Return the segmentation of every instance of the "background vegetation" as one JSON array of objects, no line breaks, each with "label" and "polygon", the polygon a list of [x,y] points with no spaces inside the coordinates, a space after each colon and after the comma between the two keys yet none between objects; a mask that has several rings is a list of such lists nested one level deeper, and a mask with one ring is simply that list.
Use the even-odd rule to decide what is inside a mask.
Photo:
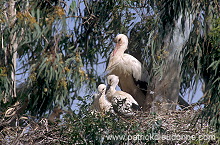
[{"label": "background vegetation", "polygon": [[[148,67],[153,81],[148,86],[156,86],[154,80],[160,80],[166,74],[173,75],[171,71],[167,73],[167,69],[180,71],[181,77],[177,79],[181,85],[176,88],[182,97],[188,88],[196,86],[200,80],[204,85],[203,91],[204,95],[199,103],[204,105],[201,110],[192,115],[195,120],[190,120],[190,124],[206,121],[219,132],[220,86],[219,81],[220,47],[219,49],[220,33],[219,2],[210,0],[188,0],[184,1],[176,0],[159,1],[155,0],[139,1],[128,0],[122,1],[109,0],[105,1],[85,1],[37,0],[33,1],[29,0],[8,1],[4,0],[0,2],[1,39],[0,60],[0,110],[2,123],[0,124],[1,134],[1,141],[19,143],[17,136],[25,137],[25,133],[15,132],[11,135],[8,131],[14,124],[16,118],[20,120],[20,125],[23,129],[33,122],[40,122],[42,117],[47,117],[56,106],[61,107],[67,114],[57,130],[58,134],[63,134],[63,143],[75,143],[85,142],[89,144],[103,142],[100,138],[102,134],[133,134],[141,132],[147,134],[152,131],[157,133],[161,131],[166,132],[168,128],[163,128],[163,119],[154,119],[147,125],[141,121],[141,118],[152,120],[152,118],[146,116],[128,120],[115,116],[91,115],[88,110],[88,100],[92,95],[79,96],[81,91],[86,91],[82,94],[91,94],[105,78],[96,65],[105,65],[110,52],[114,46],[112,41],[117,33],[123,33],[129,36],[129,48],[128,52],[137,58]],[[80,106],[78,110],[70,109],[75,100],[79,100]],[[55,129],[51,126],[44,124],[42,130],[50,131],[46,128]],[[172,60],[178,60],[178,66],[171,67]],[[19,75],[23,78],[21,82],[15,80]],[[46,131],[41,137],[49,135]],[[7,136],[13,137],[6,141]],[[171,62],[168,56],[173,56]],[[28,118],[20,118],[22,115]],[[111,143],[120,143],[116,141]],[[35,127],[31,126],[34,131]]]}]

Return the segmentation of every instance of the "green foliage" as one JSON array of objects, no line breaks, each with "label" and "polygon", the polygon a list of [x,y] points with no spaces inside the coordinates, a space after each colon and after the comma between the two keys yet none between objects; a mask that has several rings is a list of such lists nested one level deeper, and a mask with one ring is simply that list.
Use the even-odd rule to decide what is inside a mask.
[{"label": "green foliage", "polygon": [[[91,113],[90,111],[83,110],[80,115],[76,114],[72,114],[71,116],[67,115],[64,117],[65,122],[63,123],[66,124],[64,131],[65,130],[69,130],[67,131],[62,133],[63,136],[68,137],[69,137],[68,142],[70,144],[88,144],[86,143],[93,144],[122,144],[126,142],[135,143],[155,143],[158,141],[152,140],[133,140],[129,141],[127,137],[137,135],[137,134],[145,136],[152,134],[156,135],[165,131],[161,128],[161,120],[157,120],[148,122],[147,125],[141,124],[140,123],[137,118],[126,118],[126,119],[116,115],[108,113],[108,114],[95,113]],[[112,136],[116,136],[116,138],[114,139],[110,137]],[[118,135],[119,139],[116,139]],[[121,139],[119,138],[122,137]]]},{"label": "green foliage", "polygon": [[[125,118],[109,113],[105,114],[94,112],[93,113],[87,108],[90,106],[83,106],[79,114],[74,113],[74,112],[66,114],[62,123],[61,132],[60,132],[62,140],[61,142],[71,144],[129,144],[127,143],[136,144],[153,144],[157,143],[162,144],[171,144],[178,143],[193,144],[197,143],[203,144],[214,143],[219,144],[219,137],[211,127],[207,126],[207,122],[201,123],[199,119],[196,123],[192,123],[193,117],[195,114],[199,114],[201,112],[189,111],[179,111],[161,114],[148,114],[139,112],[137,115],[129,118]],[[170,139],[165,137],[162,140],[161,135],[176,135],[189,136],[189,138],[181,139],[181,137]],[[199,135],[203,137],[210,135],[214,138],[204,139],[199,139]],[[191,139],[192,136],[195,136],[195,139]]]},{"label": "green foliage", "polygon": [[209,119],[210,123],[219,131],[220,127],[220,118],[219,114],[220,104],[220,58],[220,48],[219,44],[220,40],[220,34],[219,36],[220,30],[220,20],[219,18],[213,20],[213,27],[210,32],[205,46],[209,48],[202,52],[207,54],[202,56],[204,56],[202,64],[205,66],[203,69],[205,77],[204,78],[207,83],[206,82],[205,91],[205,97],[201,100],[205,105],[204,109],[200,116],[201,117],[205,119]]},{"label": "green foliage", "polygon": [[[65,7],[62,3],[58,3],[58,1],[46,1],[30,2],[22,1],[16,4],[16,21],[12,28],[6,16],[2,15],[2,27],[1,39],[4,46],[1,52],[4,56],[9,54],[5,54],[8,44],[5,42],[10,42],[12,35],[16,36],[16,41],[18,45],[17,51],[20,63],[22,64],[19,69],[23,71],[21,74],[30,76],[26,80],[17,86],[17,98],[12,99],[11,88],[13,88],[11,82],[11,71],[13,70],[12,66],[13,62],[11,62],[13,53],[8,56],[6,61],[2,57],[3,63],[0,68],[7,68],[7,77],[1,77],[1,87],[2,93],[0,98],[1,102],[6,96],[9,105],[13,103],[17,100],[22,100],[22,102],[28,102],[28,111],[33,115],[41,116],[42,115],[53,108],[57,105],[63,107],[72,105],[71,99],[75,99],[81,87],[86,84],[90,84],[91,90],[94,83],[92,76],[86,73],[83,67],[82,58],[78,48],[72,41],[74,36],[70,34],[67,29]],[[3,2],[1,6],[6,6]],[[15,31],[17,35],[14,35]]]},{"label": "green foliage", "polygon": [[[33,111],[35,114],[32,115],[36,115],[49,109],[48,107],[58,105],[63,107],[70,104],[69,100],[70,101],[71,99],[69,94],[72,92],[76,92],[76,90],[71,89],[75,87],[73,86],[81,86],[86,76],[85,72],[82,70],[82,66],[83,65],[76,61],[80,60],[77,55],[76,55],[64,60],[61,53],[57,55],[47,54],[43,54],[43,55],[36,64],[32,64],[31,71],[29,80],[29,84],[34,91],[36,93],[30,92],[29,91],[30,99],[30,110],[34,110]],[[52,105],[48,105],[49,102]]]},{"label": "green foliage", "polygon": [[199,3],[193,7],[192,11],[198,14],[193,23],[194,27],[191,33],[188,41],[183,51],[182,73],[182,78],[183,80],[181,86],[182,90],[181,91],[183,94],[186,89],[197,85],[198,81],[202,79],[208,79],[204,77],[206,77],[207,69],[208,68],[210,64],[208,63],[213,60],[208,59],[212,49],[212,46],[210,46],[209,37],[210,30],[213,24],[213,20],[218,17],[219,17],[219,12],[218,8],[217,8],[219,4],[214,1],[210,3],[208,3],[204,1],[205,2]]},{"label": "green foliage", "polygon": [[[11,86],[11,84],[8,79],[9,78],[7,78],[9,74],[10,76],[10,74],[7,67],[2,67],[1,65],[0,70],[0,92],[6,91],[5,92],[5,94],[1,93],[0,96],[0,100],[3,100],[4,102],[8,102],[4,99],[7,99],[3,96],[6,95],[10,95],[12,94],[8,91],[6,90],[10,90]],[[3,102],[2,105],[0,106],[3,106]],[[9,99],[11,99],[10,97]]]}]

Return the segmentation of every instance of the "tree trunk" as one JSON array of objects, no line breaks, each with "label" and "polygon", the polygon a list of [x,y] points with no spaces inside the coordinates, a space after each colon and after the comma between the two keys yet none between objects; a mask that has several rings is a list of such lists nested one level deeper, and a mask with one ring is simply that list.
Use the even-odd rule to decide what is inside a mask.
[{"label": "tree trunk", "polygon": [[181,78],[180,77],[181,65],[182,59],[181,52],[189,37],[192,25],[193,17],[193,16],[187,13],[186,14],[186,19],[184,24],[185,28],[183,29],[181,21],[182,21],[182,14],[175,22],[175,26],[172,32],[168,33],[164,40],[164,47],[163,49],[168,52],[168,54],[165,58],[165,62],[162,67],[163,67],[163,72],[162,76],[159,74],[153,77],[152,81],[150,85],[150,90],[154,91],[150,93],[145,97],[153,97],[153,101],[151,109],[151,111],[156,112],[161,110],[159,109],[166,110],[175,110],[176,108],[177,103],[180,89]]},{"label": "tree trunk", "polygon": [[[6,58],[7,65],[10,65],[10,62],[7,62],[8,59],[11,59],[12,70],[11,73],[11,82],[12,86],[11,91],[12,97],[16,97],[16,75],[15,77],[16,67],[17,51],[18,46],[17,39],[17,32],[10,34],[10,39],[8,43],[7,50],[10,51],[5,53],[7,54],[8,52],[10,58]],[[7,20],[9,23],[9,27],[12,29],[14,26],[16,19],[16,14],[15,1],[13,0],[9,0],[8,5],[7,12],[5,16],[6,16]]]}]

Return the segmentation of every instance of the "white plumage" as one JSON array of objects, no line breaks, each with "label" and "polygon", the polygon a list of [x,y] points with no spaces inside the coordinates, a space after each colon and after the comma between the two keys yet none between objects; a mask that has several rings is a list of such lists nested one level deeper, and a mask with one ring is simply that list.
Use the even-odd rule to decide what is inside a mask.
[{"label": "white plumage", "polygon": [[102,84],[99,85],[99,86],[101,90],[101,94],[102,93],[99,99],[99,104],[101,112],[112,112],[112,103],[111,105],[110,101],[108,101],[105,94],[106,90],[106,85]]},{"label": "white plumage", "polygon": [[108,85],[106,91],[106,96],[108,100],[112,103],[113,108],[115,112],[121,115],[129,116],[134,115],[134,111],[140,110],[140,107],[133,97],[129,94],[125,92],[121,91],[116,91],[115,89],[118,84],[119,80],[118,76],[113,75],[109,75],[107,78]]},{"label": "white plumage", "polygon": [[115,39],[116,44],[115,48],[111,54],[110,57],[108,65],[106,70],[109,75],[113,74],[119,76],[120,80],[119,85],[122,90],[132,95],[143,108],[145,104],[146,92],[147,91],[140,88],[142,87],[146,89],[147,87],[148,78],[148,74],[147,70],[143,67],[140,61],[139,61],[134,57],[128,54],[123,53],[127,48],[128,44],[128,40],[127,36],[123,34],[119,34]]},{"label": "white plumage", "polygon": [[93,102],[92,106],[92,110],[95,111],[100,112],[101,110],[99,103],[99,100],[101,96],[103,93],[104,90],[105,92],[106,86],[104,84],[100,84],[98,87],[98,93],[96,94],[94,94]]},{"label": "white plumage", "polygon": [[94,97],[93,103],[93,107],[92,107],[94,111],[101,112],[107,112],[111,111],[112,113],[112,105],[107,99],[105,94],[106,90],[106,85],[104,84],[100,84],[98,87],[98,94],[95,94]]}]

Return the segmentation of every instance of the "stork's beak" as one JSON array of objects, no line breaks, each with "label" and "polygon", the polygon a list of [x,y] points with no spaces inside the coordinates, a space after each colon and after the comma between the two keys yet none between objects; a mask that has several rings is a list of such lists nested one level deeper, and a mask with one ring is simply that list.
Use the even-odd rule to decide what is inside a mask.
[{"label": "stork's beak", "polygon": [[113,51],[113,57],[115,55],[118,49],[117,48],[117,44],[116,47]]},{"label": "stork's beak", "polygon": [[107,85],[105,93],[105,95],[110,88],[110,85]]}]

